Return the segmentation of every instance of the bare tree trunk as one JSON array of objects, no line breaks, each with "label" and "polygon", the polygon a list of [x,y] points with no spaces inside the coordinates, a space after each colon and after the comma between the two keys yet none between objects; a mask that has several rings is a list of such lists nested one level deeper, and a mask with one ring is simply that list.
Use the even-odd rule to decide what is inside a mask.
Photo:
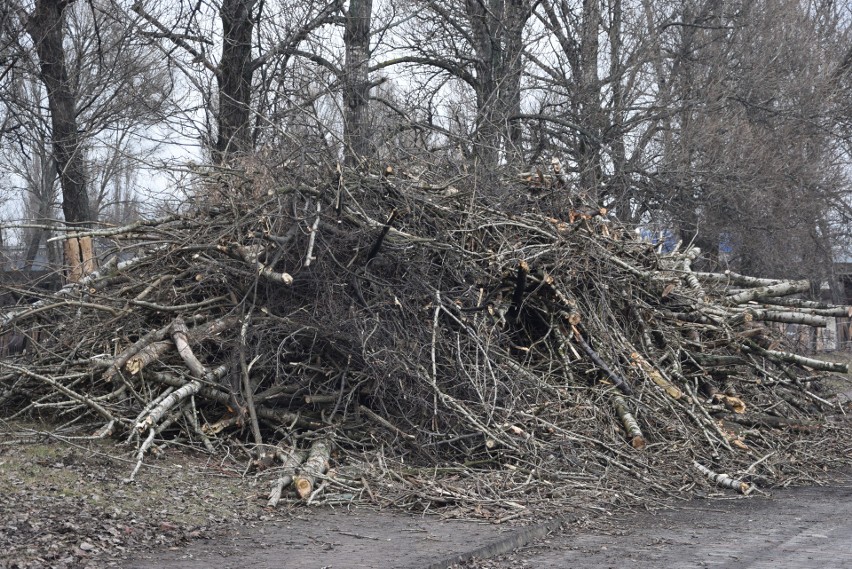
[{"label": "bare tree trunk", "polygon": [[369,73],[372,0],[351,0],[346,14],[344,38],[345,48],[345,67],[343,71],[343,88],[345,163],[350,166],[355,166],[373,154],[370,132],[369,102],[370,96],[370,86]]},{"label": "bare tree trunk", "polygon": [[497,79],[494,73],[500,69],[501,49],[499,38],[494,37],[494,26],[497,22],[496,16],[502,13],[503,0],[492,0],[486,5],[484,1],[466,0],[466,11],[472,31],[471,38],[476,56],[475,67],[477,82],[475,89],[477,100],[477,111],[476,130],[474,136],[474,153],[479,165],[487,171],[497,163],[499,155],[500,133],[497,122],[499,118],[497,110],[499,103]]},{"label": "bare tree trunk", "polygon": [[506,36],[505,40],[504,67],[501,93],[503,114],[506,118],[506,159],[509,164],[519,167],[523,164],[522,129],[520,121],[516,117],[521,114],[521,80],[523,72],[523,33],[526,23],[531,16],[530,3],[526,0],[507,0],[507,12],[504,24]]},{"label": "bare tree trunk", "polygon": [[[57,176],[56,165],[47,148],[47,141],[41,138],[35,151],[38,161],[35,165],[33,176],[29,181],[31,192],[27,216],[34,219],[37,223],[42,224],[51,217],[51,207],[54,196],[54,183]],[[30,233],[27,245],[24,262],[24,271],[31,271],[38,255],[42,240],[49,238],[49,230],[37,228]]]},{"label": "bare tree trunk", "polygon": [[622,61],[623,41],[623,32],[622,28],[623,12],[622,0],[610,0],[609,5],[609,37],[610,53],[609,78],[612,94],[608,130],[612,133],[602,137],[610,146],[613,165],[613,179],[609,189],[613,202],[616,216],[626,223],[632,224],[636,222],[631,207],[629,185],[626,172],[627,154],[624,138],[624,124],[625,110],[623,82],[624,74]]},{"label": "bare tree trunk", "polygon": [[475,153],[481,166],[490,168],[498,163],[505,143],[506,159],[517,160],[517,152],[520,148],[521,131],[519,121],[509,118],[520,114],[520,88],[522,71],[523,31],[531,13],[529,0],[466,0],[466,11],[471,27],[471,38],[476,56],[475,68],[476,72],[477,120],[475,140]]},{"label": "bare tree trunk", "polygon": [[[584,127],[599,140],[602,127],[600,88],[600,82],[598,74],[599,42],[598,37],[601,17],[600,0],[583,0],[583,24],[581,32],[579,83],[579,116]],[[578,161],[580,172],[580,189],[596,200],[600,179],[600,147],[598,142],[581,134],[578,150]]]},{"label": "bare tree trunk", "polygon": [[254,23],[253,9],[257,0],[223,0],[219,13],[223,28],[223,43],[221,59],[217,70],[218,94],[218,133],[214,158],[216,162],[223,162],[227,156],[249,152],[252,147],[252,134],[250,117],[251,107],[252,79],[254,68],[252,57],[252,38]]},{"label": "bare tree trunk", "polygon": [[77,123],[75,94],[69,81],[63,44],[63,12],[74,0],[38,0],[33,13],[28,19],[26,29],[33,40],[40,64],[40,75],[47,89],[48,104],[51,117],[54,158],[63,193],[62,208],[67,223],[81,223],[93,221],[93,216],[90,209],[83,152]]}]

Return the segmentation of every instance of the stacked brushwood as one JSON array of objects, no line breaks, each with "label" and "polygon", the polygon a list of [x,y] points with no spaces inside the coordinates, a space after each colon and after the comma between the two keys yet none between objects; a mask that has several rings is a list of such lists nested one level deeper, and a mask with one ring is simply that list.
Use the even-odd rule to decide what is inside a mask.
[{"label": "stacked brushwood", "polygon": [[1,330],[27,339],[26,351],[0,361],[0,408],[4,417],[50,417],[62,433],[74,426],[131,444],[136,466],[128,478],[136,478],[148,455],[181,441],[213,455],[244,456],[270,477],[269,505],[299,498],[316,503],[362,500],[421,510],[444,508],[506,520],[567,508],[731,488],[746,493],[757,487],[805,481],[848,460],[850,427],[842,403],[823,390],[824,379],[847,373],[845,366],[787,352],[773,322],[825,327],[827,319],[850,310],[801,300],[811,284],[692,271],[698,251],[687,246],[663,256],[554,177],[525,179],[486,204],[472,182],[428,183],[424,177],[335,173],[322,180],[217,169],[203,174],[203,198],[171,215],[125,226],[67,233],[66,238],[94,237],[100,267],[55,293],[19,292],[20,302],[0,315]]}]

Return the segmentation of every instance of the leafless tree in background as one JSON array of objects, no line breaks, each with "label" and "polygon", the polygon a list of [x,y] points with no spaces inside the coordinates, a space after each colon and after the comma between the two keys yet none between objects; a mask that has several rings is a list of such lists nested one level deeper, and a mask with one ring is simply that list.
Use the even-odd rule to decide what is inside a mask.
[{"label": "leafless tree in background", "polygon": [[46,88],[51,121],[51,135],[53,146],[53,156],[63,193],[62,206],[66,223],[83,223],[92,221],[94,217],[90,206],[85,165],[77,116],[77,104],[76,95],[70,80],[64,43],[65,31],[65,11],[72,2],[66,0],[38,0],[30,13],[22,9],[19,15],[27,32],[32,39],[39,63],[40,77]]},{"label": "leafless tree in background", "polygon": [[[399,37],[396,48],[402,55],[390,57],[375,67],[387,68],[405,65],[423,67],[422,73],[435,85],[433,89],[445,88],[447,77],[464,85],[472,91],[475,101],[473,123],[468,126],[472,143],[471,157],[486,170],[492,170],[501,160],[520,161],[522,156],[521,129],[518,121],[521,108],[521,83],[523,71],[524,32],[532,13],[532,0],[470,0],[463,3],[437,0],[411,2],[408,20],[408,33]],[[436,70],[445,78],[435,77]],[[450,133],[445,125],[444,132]]]},{"label": "leafless tree in background", "polygon": [[[215,8],[221,23],[221,37],[214,37],[214,28],[211,23],[201,21],[207,16],[200,5],[178,5],[179,12],[173,21],[166,20],[169,14],[157,15],[148,11],[140,1],[131,7],[142,19],[146,35],[156,41],[166,40],[184,52],[176,56],[170,46],[161,45],[161,50],[169,57],[179,61],[189,55],[191,65],[200,65],[214,77],[217,85],[217,95],[215,102],[216,141],[212,146],[214,161],[223,162],[230,156],[239,156],[250,152],[254,146],[253,128],[256,123],[253,116],[253,101],[257,99],[255,76],[260,67],[277,65],[281,60],[304,53],[299,46],[316,29],[332,21],[340,10],[342,3],[338,0],[317,5],[309,3],[304,20],[294,27],[282,27],[287,31],[272,44],[256,45],[255,28],[262,19],[273,16],[270,7],[258,0],[224,0]],[[221,50],[217,61],[211,56],[209,48],[218,44]],[[203,98],[212,102],[211,94],[202,92]]]},{"label": "leafless tree in background", "polygon": [[660,204],[673,216],[683,240],[694,241],[713,256],[724,240],[733,251],[732,261],[740,270],[773,275],[803,276],[814,273],[817,264],[830,267],[832,234],[827,214],[847,209],[841,162],[834,127],[836,119],[830,105],[838,93],[831,88],[831,75],[841,55],[837,21],[827,30],[822,12],[835,10],[831,3],[773,2],[754,1],[732,5],[714,0],[687,3],[671,14],[661,35],[674,55],[657,83],[663,108],[669,110],[661,124],[661,158],[657,163],[658,197],[667,196]]},{"label": "leafless tree in background", "polygon": [[[811,276],[831,264],[842,224],[852,218],[849,199],[852,110],[852,16],[842,4],[826,0],[469,0],[412,0],[390,3],[367,0],[220,0],[216,3],[40,0],[34,4],[0,8],[3,110],[0,134],[6,153],[29,112],[10,99],[16,79],[37,72],[47,88],[50,154],[57,163],[67,220],[91,219],[75,196],[86,190],[90,207],[133,202],[133,165],[143,149],[128,132],[169,128],[191,137],[184,121],[198,121],[211,161],[222,164],[237,156],[270,157],[291,168],[310,161],[370,168],[380,160],[395,160],[400,169],[436,168],[462,175],[490,175],[484,186],[495,188],[527,165],[547,169],[552,157],[560,159],[576,190],[587,194],[628,222],[666,224],[683,240],[701,245],[711,262],[729,262],[741,269],[781,276]],[[130,214],[116,204],[108,216],[115,219]],[[25,24],[33,42],[18,40]]]},{"label": "leafless tree in background", "polygon": [[[133,188],[121,186],[129,172],[138,170],[142,160],[158,143],[140,143],[140,132],[158,121],[169,90],[169,74],[153,59],[151,50],[135,41],[124,22],[108,11],[106,1],[64,4],[59,18],[62,45],[61,64],[42,65],[39,53],[48,58],[49,49],[36,50],[37,30],[34,36],[14,32],[45,23],[32,19],[25,6],[19,6],[14,18],[3,19],[6,38],[2,52],[9,64],[0,83],[0,100],[8,118],[9,131],[0,158],[9,177],[6,184],[17,184],[18,196],[22,197],[22,217],[35,225],[22,233],[24,267],[31,267],[55,222],[55,211],[61,207],[68,222],[95,221],[105,213],[101,208],[109,203],[109,218],[115,221],[125,221],[136,214],[135,208],[116,208],[117,203],[138,204]],[[74,128],[73,137],[57,137],[54,132],[57,125],[62,129]],[[62,147],[67,164],[63,168],[58,161],[58,147]],[[58,180],[62,189],[62,199],[58,201],[55,187]],[[82,193],[86,203],[85,209],[75,199]],[[53,79],[46,83],[45,74]],[[57,87],[56,77],[62,78]]]}]

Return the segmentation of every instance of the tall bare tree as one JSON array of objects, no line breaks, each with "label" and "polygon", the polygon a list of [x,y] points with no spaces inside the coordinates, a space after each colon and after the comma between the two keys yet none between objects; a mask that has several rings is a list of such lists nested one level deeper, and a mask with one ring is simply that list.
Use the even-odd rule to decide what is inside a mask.
[{"label": "tall bare tree", "polygon": [[[209,22],[206,28],[198,23],[201,7],[194,3],[185,7],[184,20],[170,23],[147,10],[140,1],[131,7],[144,21],[148,29],[145,33],[156,41],[167,39],[190,57],[192,64],[201,64],[215,79],[217,86],[216,109],[216,141],[212,146],[214,161],[223,163],[230,157],[245,154],[253,148],[253,102],[256,97],[255,75],[258,69],[294,55],[303,54],[300,45],[315,29],[332,22],[341,10],[343,0],[332,0],[315,8],[312,2],[308,12],[309,16],[299,25],[289,29],[275,44],[256,46],[255,29],[260,19],[269,15],[264,3],[257,0],[222,0],[216,9],[221,23],[221,39],[212,38]],[[208,52],[207,47],[220,43],[221,51],[217,62]],[[162,51],[170,57],[175,57],[172,49],[162,46]],[[183,33],[182,28],[193,33]]]},{"label": "tall bare tree", "polygon": [[373,0],[350,0],[346,11],[344,36],[345,60],[342,72],[343,86],[344,138],[346,163],[354,165],[364,158],[373,155],[370,133],[369,104],[371,84],[369,75],[371,54],[370,49],[372,9]]},{"label": "tall bare tree", "polygon": [[431,67],[464,84],[472,90],[475,97],[475,115],[472,133],[474,159],[487,171],[504,159],[518,160],[521,150],[521,131],[518,123],[521,105],[521,83],[523,64],[524,31],[531,16],[534,4],[533,0],[468,0],[462,3],[440,0],[413,2],[412,26],[418,33],[408,35],[400,40],[398,48],[405,54],[389,58],[375,65],[375,70],[404,64]]},{"label": "tall bare tree", "polygon": [[30,14],[20,9],[20,16],[25,23],[25,29],[32,39],[39,60],[40,76],[46,87],[52,127],[53,154],[63,194],[62,208],[66,223],[83,223],[92,221],[94,217],[90,207],[85,162],[77,118],[76,99],[69,77],[66,61],[65,47],[63,43],[65,10],[72,4],[74,0],[38,0]]}]

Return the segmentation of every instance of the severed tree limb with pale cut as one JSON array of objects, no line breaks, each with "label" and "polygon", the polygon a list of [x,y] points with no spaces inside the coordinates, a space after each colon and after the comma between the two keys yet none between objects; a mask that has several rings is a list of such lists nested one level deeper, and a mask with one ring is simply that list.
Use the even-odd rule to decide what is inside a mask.
[{"label": "severed tree limb with pale cut", "polygon": [[775,310],[748,307],[742,312],[731,319],[734,324],[739,322],[754,321],[766,321],[805,325],[807,326],[824,328],[828,325],[828,321],[825,316],[799,312]]},{"label": "severed tree limb with pale cut", "polygon": [[280,500],[282,495],[283,489],[289,486],[293,481],[296,475],[296,471],[305,460],[306,453],[303,451],[291,450],[287,452],[280,452],[277,457],[281,463],[281,474],[274,483],[269,495],[267,503],[267,507],[276,507]]},{"label": "severed tree limb with pale cut", "polygon": [[726,297],[725,302],[732,305],[744,304],[758,298],[771,297],[781,297],[805,292],[809,290],[811,286],[810,282],[806,280],[801,280],[780,283],[746,290]]},{"label": "severed tree limb with pale cut", "polygon": [[800,365],[817,370],[824,371],[842,373],[848,373],[848,364],[840,362],[830,362],[803,356],[793,353],[766,349],[747,339],[745,339],[742,346],[743,351],[755,353],[763,356],[773,361]]},{"label": "severed tree limb with pale cut", "polygon": [[293,480],[294,485],[299,496],[303,500],[309,500],[315,489],[315,483],[317,479],[328,471],[331,446],[327,440],[323,439],[316,439],[312,444],[307,458],[300,468]]},{"label": "severed tree limb with pale cut", "polygon": [[753,487],[747,483],[741,480],[735,479],[726,474],[715,473],[697,462],[693,462],[694,466],[711,481],[717,485],[724,488],[734,489],[742,494],[747,495],[752,491]]},{"label": "severed tree limb with pale cut", "polygon": [[612,404],[627,434],[630,438],[631,446],[635,449],[640,450],[644,449],[646,445],[646,441],[636,420],[633,415],[629,412],[627,404],[622,396],[614,395],[612,398]]}]

